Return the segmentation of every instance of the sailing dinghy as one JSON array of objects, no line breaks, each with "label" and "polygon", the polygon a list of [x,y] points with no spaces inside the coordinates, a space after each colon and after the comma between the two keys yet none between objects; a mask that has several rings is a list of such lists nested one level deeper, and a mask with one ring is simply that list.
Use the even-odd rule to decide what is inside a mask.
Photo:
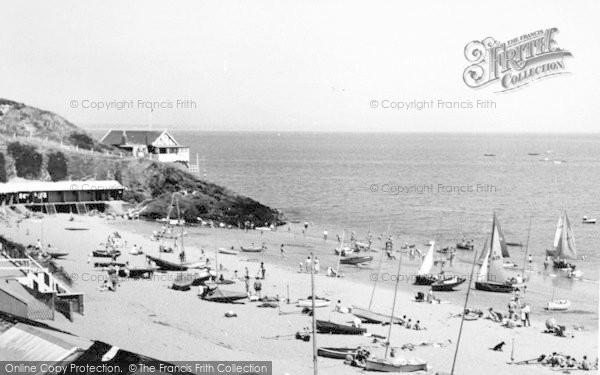
[{"label": "sailing dinghy", "polygon": [[508,293],[512,292],[514,288],[512,284],[508,282],[503,269],[503,252],[502,241],[499,232],[499,227],[496,219],[496,215],[494,213],[490,247],[486,249],[484,258],[475,283],[475,288],[478,290],[493,292]]},{"label": "sailing dinghy", "polygon": [[546,250],[546,255],[553,258],[553,267],[562,271],[568,272],[570,277],[580,277],[584,274],[579,270],[575,271],[576,265],[567,262],[567,260],[577,260],[577,255],[574,234],[568,217],[566,212],[559,218],[555,234],[553,250]]}]

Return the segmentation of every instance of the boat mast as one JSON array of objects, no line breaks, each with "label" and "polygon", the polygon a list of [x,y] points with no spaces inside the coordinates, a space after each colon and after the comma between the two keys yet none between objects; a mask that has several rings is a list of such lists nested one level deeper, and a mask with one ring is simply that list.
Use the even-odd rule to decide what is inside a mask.
[{"label": "boat mast", "polygon": [[[494,235],[494,233],[496,225],[495,221],[496,219],[495,210],[493,213],[493,219],[491,235],[490,240],[490,250],[488,256],[489,258],[493,258]],[[488,282],[489,280],[490,282],[490,274],[488,271],[486,277]],[[493,259],[488,259],[488,269],[490,266],[490,261]]]},{"label": "boat mast", "polygon": [[389,326],[388,335],[386,346],[385,354],[384,358],[387,358],[387,356],[390,344],[391,344],[390,339],[393,324],[395,308],[396,304],[397,292],[398,287],[400,278],[400,273],[402,261],[402,251],[400,251],[396,281],[395,290],[392,309]]},{"label": "boat mast", "polygon": [[311,290],[312,312],[312,325],[313,347],[313,359],[314,375],[318,374],[317,352],[316,333],[316,319],[315,314],[316,316],[315,300],[314,285],[314,281],[313,252],[310,253],[311,259],[310,267],[311,269]]},{"label": "boat mast", "polygon": [[[371,310],[372,303],[375,291],[379,277],[381,269],[382,262],[384,250],[381,250],[380,258],[379,260],[378,269],[374,283],[371,295],[368,309]],[[387,229],[387,233],[385,234],[389,235],[390,228],[391,224],[391,222],[390,222]],[[370,228],[369,231],[370,233]]]},{"label": "boat mast", "polygon": [[532,214],[529,219],[528,233],[527,238],[526,246],[525,257],[523,265],[523,278],[525,278],[525,272],[527,260],[527,258],[529,251],[530,232],[532,223]]},{"label": "boat mast", "polygon": [[474,259],[473,263],[466,296],[462,314],[461,322],[458,337],[452,365],[451,374],[449,375],[454,375],[454,371],[458,352],[459,347],[461,338],[465,315],[466,307],[467,309],[468,300],[471,288],[471,286],[475,264],[477,261],[477,252],[475,249]]},{"label": "boat mast", "polygon": [[336,278],[339,277],[339,273],[340,261],[343,249],[343,245],[345,236],[345,230],[343,230],[343,232],[342,237],[340,245],[340,250],[338,256],[337,266],[336,271]]}]

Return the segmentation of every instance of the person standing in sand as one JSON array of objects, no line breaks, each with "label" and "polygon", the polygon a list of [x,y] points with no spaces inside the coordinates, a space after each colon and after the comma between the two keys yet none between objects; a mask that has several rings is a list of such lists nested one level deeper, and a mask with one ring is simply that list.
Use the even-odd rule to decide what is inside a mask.
[{"label": "person standing in sand", "polygon": [[250,293],[250,280],[249,276],[245,276],[245,284],[246,294],[249,295]]},{"label": "person standing in sand", "polygon": [[310,256],[308,256],[305,262],[306,264],[306,272],[310,272],[311,268],[312,261]]},{"label": "person standing in sand", "polygon": [[323,236],[324,242],[326,242],[328,237],[328,231],[326,230],[323,231]]},{"label": "person standing in sand", "polygon": [[315,257],[314,264],[314,271],[315,273],[319,273],[320,269],[320,263],[318,257]]},{"label": "person standing in sand", "polygon": [[281,244],[280,249],[280,253],[282,258],[286,257],[285,256],[284,244]]},{"label": "person standing in sand", "polygon": [[262,283],[261,282],[259,278],[257,277],[255,280],[254,285],[254,289],[259,299],[261,298]]}]

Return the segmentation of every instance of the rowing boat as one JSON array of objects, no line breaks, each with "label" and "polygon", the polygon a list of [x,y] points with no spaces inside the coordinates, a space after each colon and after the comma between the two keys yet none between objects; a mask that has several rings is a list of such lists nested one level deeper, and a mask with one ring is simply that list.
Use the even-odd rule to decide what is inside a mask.
[{"label": "rowing boat", "polygon": [[67,256],[70,253],[52,252],[46,251],[46,255],[47,253],[51,258],[55,259],[59,259]]},{"label": "rowing boat", "polygon": [[431,287],[433,291],[453,291],[455,287],[465,282],[467,280],[464,278],[457,277],[453,277],[451,278],[437,281],[431,284]]},{"label": "rowing boat", "polygon": [[572,303],[568,300],[555,300],[547,302],[546,310],[557,311],[564,311],[568,310]]},{"label": "rowing boat", "polygon": [[323,357],[331,358],[336,359],[346,359],[348,355],[354,358],[358,349],[359,348],[340,348],[324,347],[320,347],[317,351],[317,355]]},{"label": "rowing boat", "polygon": [[207,288],[209,290],[203,294],[201,298],[208,301],[222,303],[232,303],[239,300],[244,299],[248,297],[246,293],[223,290],[217,288],[213,289]]},{"label": "rowing boat", "polygon": [[265,247],[244,247],[242,246],[240,247],[241,251],[246,252],[253,252],[258,253],[256,252],[261,252],[267,248]]},{"label": "rowing boat", "polygon": [[317,332],[322,333],[338,334],[353,335],[359,335],[367,332],[366,328],[355,327],[348,325],[344,325],[322,320],[317,320],[316,323]]},{"label": "rowing boat", "polygon": [[119,269],[119,277],[140,278],[148,279],[151,278],[156,268],[152,267],[142,268],[131,268],[125,267]]},{"label": "rowing boat", "polygon": [[187,265],[179,264],[172,262],[171,262],[158,258],[148,255],[146,255],[146,258],[154,262],[158,268],[159,270],[168,271],[184,271],[188,269],[189,268]]},{"label": "rowing boat", "polygon": [[351,256],[353,257],[348,257],[340,259],[339,263],[341,264],[354,265],[362,264],[371,262],[374,258],[371,256]]},{"label": "rowing boat", "polygon": [[[315,308],[324,307],[328,306],[329,305],[331,301],[329,299],[321,298],[315,298]],[[308,307],[312,308],[312,300],[309,296],[309,298],[303,299],[298,300],[297,305],[299,307]]]},{"label": "rowing boat", "polygon": [[[355,306],[351,306],[351,313],[359,318],[362,322],[367,323],[371,323],[380,324],[389,323],[391,316],[375,312],[370,310]],[[393,316],[393,324],[403,324],[404,320],[398,316]]]},{"label": "rowing boat", "polygon": [[117,250],[110,250],[112,251],[104,250],[94,250],[92,253],[93,257],[104,257],[108,258],[117,257],[121,255],[121,251]]},{"label": "rowing boat", "polygon": [[237,255],[238,253],[237,251],[229,249],[223,248],[219,248],[218,251],[218,253],[232,255]]},{"label": "rowing boat", "polygon": [[426,371],[427,369],[427,363],[422,361],[408,361],[400,359],[391,360],[389,359],[377,358],[374,357],[366,359],[365,370],[369,371],[390,372],[411,372],[423,370]]}]

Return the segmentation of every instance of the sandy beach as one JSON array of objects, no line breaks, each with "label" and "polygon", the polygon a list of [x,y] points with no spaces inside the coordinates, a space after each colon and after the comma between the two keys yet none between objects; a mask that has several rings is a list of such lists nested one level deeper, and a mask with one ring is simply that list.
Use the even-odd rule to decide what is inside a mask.
[{"label": "sandy beach", "polygon": [[[158,273],[150,280],[121,279],[117,292],[98,291],[106,273],[93,268],[94,259],[88,264],[88,254],[111,233],[118,231],[131,248],[136,243],[147,254],[158,256],[158,243],[150,239],[151,232],[160,228],[158,223],[102,219],[98,217],[78,216],[70,223],[68,215],[53,215],[36,221],[26,220],[17,227],[0,227],[0,235],[23,244],[33,244],[43,233],[43,242],[70,254],[59,262],[74,279],[73,290],[85,293],[85,315],[76,317],[72,323],[60,315],[51,325],[83,337],[112,343],[120,347],[164,360],[262,360],[273,361],[274,374],[306,374],[312,372],[312,343],[296,340],[292,335],[311,324],[310,316],[300,313],[294,302],[310,295],[310,274],[300,273],[297,260],[312,251],[334,247],[334,242],[325,243],[321,238],[301,235],[299,227],[261,234],[257,231],[246,232],[235,229],[186,228],[185,247],[188,261],[199,259],[203,248],[214,265],[216,248],[265,243],[268,248],[265,254],[241,253],[237,255],[217,254],[226,278],[233,278],[235,269],[242,278],[246,266],[251,276],[256,275],[261,261],[265,262],[267,271],[263,286],[263,295],[286,298],[288,287],[290,303],[282,302],[279,308],[259,308],[256,302],[241,304],[220,304],[200,300],[195,289],[185,292],[169,289],[178,272]],[[511,347],[514,339],[514,361],[532,359],[544,353],[561,352],[581,358],[584,354],[595,360],[597,351],[597,327],[586,325],[580,332],[568,327],[569,338],[561,338],[542,333],[546,317],[532,315],[532,327],[509,329],[485,319],[465,322],[455,373],[473,374],[477,373],[502,374],[512,372],[538,374],[548,373],[550,369],[537,365],[511,365]],[[391,346],[398,348],[398,357],[427,360],[431,372],[450,372],[461,318],[451,316],[461,312],[462,304],[449,301],[445,294],[438,294],[442,304],[417,303],[413,301],[414,286],[401,283],[396,308],[396,314],[421,321],[426,330],[417,331],[398,326],[392,328]],[[330,261],[321,261],[321,274],[315,275],[316,295],[341,301],[344,306],[368,306],[373,284],[349,277],[334,279],[323,274]],[[374,343],[372,337],[317,334],[317,346],[349,347],[363,345],[375,355],[383,356],[383,340]],[[380,282],[373,299],[373,310],[388,313],[392,310],[393,282]],[[359,373],[363,370],[345,365],[339,360],[319,358],[319,371],[323,374]],[[332,305],[317,309],[317,318],[340,323],[352,322],[354,315],[334,312]],[[124,254],[118,260],[141,266],[145,265],[145,257]],[[388,327],[366,323],[367,333],[387,336]],[[229,290],[244,291],[244,280],[222,287]],[[502,341],[506,343],[503,353],[488,349]],[[457,301],[465,298],[465,286],[453,293]],[[501,305],[507,303],[511,295],[495,295]],[[415,344],[415,351],[399,350],[401,346],[408,343]],[[278,250],[281,243],[286,244],[286,257],[282,258]],[[176,254],[162,254],[162,258],[178,262]],[[230,310],[238,316],[229,319],[223,315]],[[68,231],[65,227],[86,228],[90,230]],[[473,301],[468,307],[487,309]],[[348,274],[357,270],[344,268]]]}]

